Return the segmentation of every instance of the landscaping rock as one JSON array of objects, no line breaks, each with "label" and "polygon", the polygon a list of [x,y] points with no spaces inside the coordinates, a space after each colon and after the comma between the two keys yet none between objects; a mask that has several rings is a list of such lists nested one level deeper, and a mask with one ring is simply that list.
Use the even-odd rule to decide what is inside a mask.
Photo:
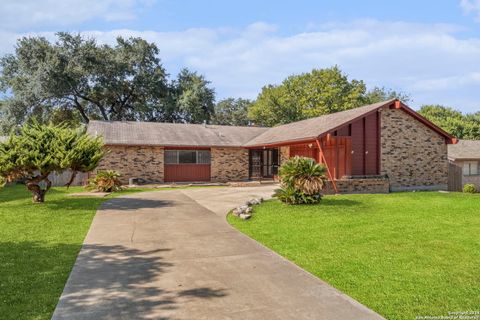
[{"label": "landscaping rock", "polygon": [[252,205],[256,205],[260,204],[263,200],[264,199],[252,199],[251,201]]},{"label": "landscaping rock", "polygon": [[233,214],[238,217],[245,220],[250,219],[253,213],[253,208],[250,206],[259,204],[263,202],[263,198],[256,198],[245,202],[245,204],[234,209],[232,211]]},{"label": "landscaping rock", "polygon": [[244,220],[250,219],[251,218],[251,214],[240,214],[239,217]]},{"label": "landscaping rock", "polygon": [[262,198],[254,198],[256,199],[252,199],[246,202],[245,205],[251,206],[252,205],[257,205],[263,202],[264,199]]}]

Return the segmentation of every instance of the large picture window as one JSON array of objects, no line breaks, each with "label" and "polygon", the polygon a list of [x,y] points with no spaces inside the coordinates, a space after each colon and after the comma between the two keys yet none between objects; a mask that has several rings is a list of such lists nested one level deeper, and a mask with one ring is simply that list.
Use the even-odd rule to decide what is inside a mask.
[{"label": "large picture window", "polygon": [[210,150],[165,150],[165,163],[168,164],[210,164],[211,159]]}]

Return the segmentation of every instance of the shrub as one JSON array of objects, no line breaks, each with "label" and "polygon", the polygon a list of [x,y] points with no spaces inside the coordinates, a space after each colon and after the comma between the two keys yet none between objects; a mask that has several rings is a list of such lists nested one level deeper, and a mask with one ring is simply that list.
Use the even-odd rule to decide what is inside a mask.
[{"label": "shrub", "polygon": [[35,121],[25,125],[16,134],[12,133],[7,141],[0,143],[0,174],[7,182],[24,181],[26,187],[32,194],[33,203],[41,203],[45,201],[45,196],[53,184],[48,177],[53,172],[61,173],[70,170],[72,175],[68,185],[72,183],[77,172],[88,172],[96,168],[104,154],[102,139],[92,137],[83,129],[71,129],[64,125],[42,125]]},{"label": "shrub", "polygon": [[281,166],[279,173],[281,184],[281,188],[276,191],[275,196],[283,202],[290,204],[304,204],[318,203],[321,199],[321,192],[325,186],[326,182],[326,178],[325,174],[326,170],[324,166],[315,162],[313,159],[309,158],[296,156],[290,159]]},{"label": "shrub", "polygon": [[475,185],[473,184],[465,184],[463,187],[463,192],[466,193],[472,193],[472,194],[477,192],[477,189]]},{"label": "shrub", "polygon": [[289,186],[283,186],[275,191],[274,197],[277,197],[281,201],[288,204],[311,204],[318,203],[321,199],[321,194],[319,193],[312,195],[308,195]]},{"label": "shrub", "polygon": [[96,176],[89,181],[88,189],[94,189],[98,191],[105,192],[113,192],[118,191],[122,189],[122,185],[119,179],[121,176],[121,174],[114,170],[107,170],[105,171],[101,171],[97,172]]},{"label": "shrub", "polygon": [[0,188],[4,187],[4,186],[6,183],[6,179],[1,176],[0,177]]}]

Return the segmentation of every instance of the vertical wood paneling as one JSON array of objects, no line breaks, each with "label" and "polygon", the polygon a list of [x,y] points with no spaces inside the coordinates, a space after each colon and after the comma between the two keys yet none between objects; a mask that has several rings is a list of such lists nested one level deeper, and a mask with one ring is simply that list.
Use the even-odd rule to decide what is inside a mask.
[{"label": "vertical wood paneling", "polygon": [[195,182],[200,181],[204,182],[206,181],[210,181],[210,172],[211,168],[210,164],[165,164],[165,182]]},{"label": "vertical wood paneling", "polygon": [[326,162],[334,178],[339,179],[346,175],[351,175],[352,156],[351,149],[351,145],[352,145],[350,137],[332,137],[329,139],[322,138],[322,147],[324,154]]},{"label": "vertical wood paneling", "polygon": [[345,170],[345,175],[350,176],[352,175],[352,140],[350,137],[345,140],[345,147],[346,161],[345,159],[346,166]]},{"label": "vertical wood paneling", "polygon": [[364,175],[364,136],[363,119],[359,119],[351,125],[352,147],[353,154],[352,155],[352,175]]},{"label": "vertical wood paneling", "polygon": [[352,156],[352,170],[351,175],[375,175],[379,174],[379,140],[378,138],[379,134],[378,113],[374,113],[362,118],[351,124],[352,148],[353,153]]},{"label": "vertical wood paneling", "polygon": [[378,159],[378,120],[377,118],[378,114],[374,113],[364,118],[365,120],[365,136],[364,134],[365,142],[365,175],[378,175],[378,167],[377,163]]},{"label": "vertical wood paneling", "polygon": [[342,127],[337,130],[337,136],[350,136],[350,126],[348,125],[346,125]]},{"label": "vertical wood paneling", "polygon": [[311,148],[306,144],[298,145],[294,145],[290,146],[290,157],[299,156],[304,157],[308,157],[314,159],[318,162],[319,161],[318,156],[318,148],[312,142],[312,146]]}]

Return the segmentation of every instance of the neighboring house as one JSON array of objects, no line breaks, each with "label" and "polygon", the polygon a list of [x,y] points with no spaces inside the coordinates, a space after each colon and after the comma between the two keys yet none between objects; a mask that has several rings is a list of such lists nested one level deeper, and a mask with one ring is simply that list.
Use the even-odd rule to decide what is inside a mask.
[{"label": "neighboring house", "polygon": [[461,184],[463,187],[464,184],[471,183],[476,185],[479,190],[480,188],[480,140],[460,140],[457,144],[448,146],[448,157],[451,163],[461,168]]},{"label": "neighboring house", "polygon": [[106,146],[110,151],[101,162],[98,170],[114,169],[123,174],[124,183],[130,178],[140,178],[146,182],[159,183],[205,181],[220,182],[274,178],[282,162],[295,155],[311,157],[317,161],[326,164],[332,185],[342,192],[386,192],[393,190],[446,189],[448,176],[447,144],[457,142],[453,137],[427,120],[398,100],[391,100],[358,108],[270,128],[142,122],[115,122],[91,121],[87,131],[94,136],[103,136]]}]

